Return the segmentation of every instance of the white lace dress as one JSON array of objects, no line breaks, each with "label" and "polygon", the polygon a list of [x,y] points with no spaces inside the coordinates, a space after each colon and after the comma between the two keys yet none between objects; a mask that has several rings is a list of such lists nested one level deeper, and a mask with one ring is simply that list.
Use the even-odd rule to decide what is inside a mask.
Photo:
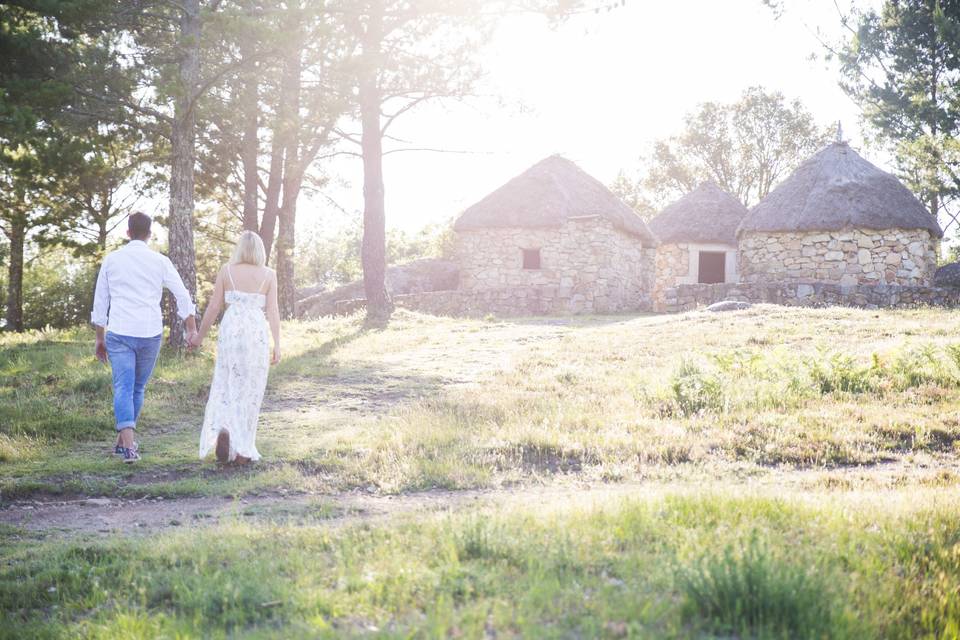
[{"label": "white lace dress", "polygon": [[255,443],[258,420],[269,368],[269,332],[265,316],[266,295],[233,290],[225,292],[225,301],[228,306],[220,323],[215,368],[206,408],[199,449],[200,459],[204,458],[214,449],[220,429],[226,429],[230,435],[229,461],[239,455],[255,460],[261,459]]}]

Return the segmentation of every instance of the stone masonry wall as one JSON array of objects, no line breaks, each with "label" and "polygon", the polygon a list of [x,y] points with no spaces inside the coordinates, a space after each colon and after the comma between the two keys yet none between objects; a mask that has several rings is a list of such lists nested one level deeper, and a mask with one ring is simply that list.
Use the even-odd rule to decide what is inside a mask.
[{"label": "stone masonry wall", "polygon": [[876,284],[872,285],[842,285],[821,282],[773,283],[742,283],[692,284],[666,289],[664,293],[665,303],[662,310],[670,312],[687,311],[725,300],[734,300],[755,303],[767,303],[796,306],[848,306],[868,308],[880,308],[930,306],[960,307],[960,288]]},{"label": "stone masonry wall", "polygon": [[662,244],[657,247],[655,259],[655,277],[652,294],[654,306],[658,307],[663,304],[664,292],[667,288],[677,286],[679,278],[690,276],[690,253],[687,244]]},{"label": "stone masonry wall", "polygon": [[[506,317],[553,315],[570,313],[558,298],[552,295],[550,287],[525,288],[473,291],[452,290],[396,295],[392,299],[396,307],[436,315],[458,317],[483,317],[489,315]],[[350,314],[365,308],[366,300],[361,298],[340,301],[336,303],[336,315]]]},{"label": "stone masonry wall", "polygon": [[767,233],[749,232],[740,238],[739,266],[742,281],[747,283],[772,282],[828,282],[840,285],[879,284],[910,286],[921,286],[929,284],[935,271],[938,240],[925,230],[890,229],[886,230],[853,229],[843,231]]},{"label": "stone masonry wall", "polygon": [[[513,315],[527,313],[532,305],[541,313],[601,313],[649,308],[653,277],[654,249],[643,247],[639,238],[622,232],[600,215],[568,220],[562,227],[554,229],[493,228],[458,232],[455,246],[456,260],[460,268],[459,291],[468,294],[485,294],[481,298],[492,305],[488,312]],[[541,269],[523,269],[522,249],[540,249]]]}]

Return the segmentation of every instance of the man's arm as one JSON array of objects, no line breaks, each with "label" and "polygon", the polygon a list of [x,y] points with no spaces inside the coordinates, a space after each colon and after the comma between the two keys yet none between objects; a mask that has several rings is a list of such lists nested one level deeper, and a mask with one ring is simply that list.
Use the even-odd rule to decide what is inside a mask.
[{"label": "man's arm", "polygon": [[107,265],[106,259],[100,268],[95,289],[94,302],[90,320],[96,326],[95,356],[102,362],[106,363],[108,358],[105,343],[105,328],[108,322],[110,300],[109,283],[106,275]]},{"label": "man's arm", "polygon": [[185,321],[188,338],[196,334],[197,330],[195,316],[196,308],[179,274],[169,259],[165,259],[165,267],[163,284],[174,296],[176,303],[178,316]]}]

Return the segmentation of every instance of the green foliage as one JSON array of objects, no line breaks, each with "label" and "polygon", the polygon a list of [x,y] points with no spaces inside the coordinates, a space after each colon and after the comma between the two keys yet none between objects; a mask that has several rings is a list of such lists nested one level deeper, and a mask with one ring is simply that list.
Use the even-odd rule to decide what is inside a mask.
[{"label": "green foliage", "polygon": [[821,352],[821,355],[808,361],[809,374],[812,381],[821,394],[828,394],[836,392],[855,393],[863,393],[876,390],[878,369],[874,366],[866,367],[858,366],[854,358],[845,354]]},{"label": "green foliage", "polygon": [[633,179],[621,172],[614,185],[616,193],[641,214],[657,209],[691,191],[704,181],[711,180],[749,206],[765,196],[777,183],[829,140],[831,133],[816,123],[808,110],[799,100],[787,101],[781,92],[752,87],[745,90],[737,102],[726,104],[711,102],[703,103],[685,117],[684,129],[680,134],[655,142],[640,174]]},{"label": "green foliage", "polygon": [[29,264],[24,277],[24,325],[26,329],[63,328],[89,324],[98,265],[91,260],[77,260],[64,248],[53,247],[37,255]]},{"label": "green foliage", "polygon": [[[302,287],[318,285],[331,288],[362,279],[360,256],[362,230],[357,223],[339,227],[334,233],[324,233],[317,228],[305,233],[298,239],[296,252],[298,265],[297,284]],[[412,234],[396,228],[387,231],[387,265],[401,264],[423,258],[451,258],[453,241],[452,222],[431,224]]]},{"label": "green foliage", "polygon": [[694,362],[684,360],[670,377],[670,388],[672,392],[672,396],[681,415],[690,416],[706,411],[718,412],[724,409],[724,391],[723,384],[719,375],[707,372]]},{"label": "green foliage", "polygon": [[659,212],[657,207],[650,201],[644,191],[641,176],[628,174],[625,170],[620,170],[613,182],[609,185],[609,189],[625,203],[629,206],[642,218],[647,221],[651,219]]},{"label": "green foliage", "polygon": [[[13,450],[22,445],[32,453],[34,442],[71,443],[101,440],[113,431],[111,371],[92,357],[92,329],[65,331],[34,330],[23,334],[20,339],[0,341],[0,434],[7,436],[8,459],[21,456]],[[159,359],[145,413],[145,426],[159,419],[171,408],[173,415],[199,411],[202,397],[194,397],[196,390],[209,383],[209,362],[193,357],[183,359],[163,351]],[[163,385],[163,379],[178,381],[178,388]],[[183,394],[192,394],[188,403]],[[176,396],[177,403],[168,404]]]},{"label": "green foliage", "polygon": [[716,632],[757,639],[775,638],[820,640],[826,638],[841,638],[847,636],[839,624],[842,608],[834,596],[828,579],[818,574],[815,567],[808,567],[795,558],[788,559],[774,553],[755,531],[745,543],[726,546],[722,552],[706,555],[692,567],[681,571],[679,580],[684,594],[686,614],[690,622]]},{"label": "green foliage", "polygon": [[861,107],[867,122],[878,140],[893,151],[900,176],[935,216],[944,211],[955,213],[952,202],[960,192],[960,179],[951,168],[960,160],[960,66],[960,6],[954,2],[901,1],[886,0],[879,7],[853,11],[845,20],[852,35],[838,52],[842,76],[841,86]]},{"label": "green foliage", "polygon": [[[955,582],[960,575],[955,501],[928,489],[916,492],[907,507],[890,491],[872,497],[895,502],[881,511],[870,497],[837,498],[829,492],[744,497],[737,486],[692,496],[684,492],[638,496],[630,500],[596,496],[594,505],[560,504],[489,505],[440,515],[424,513],[326,526],[324,520],[274,520],[269,517],[223,517],[218,524],[124,538],[35,540],[17,530],[0,529],[0,552],[10,555],[0,570],[0,637],[319,637],[481,637],[495,634],[521,637],[792,638],[950,638],[957,627]],[[722,551],[690,553],[690,540],[699,548]]]},{"label": "green foliage", "polygon": [[960,384],[960,345],[947,345],[941,348],[928,344],[915,348],[905,347],[883,356],[874,353],[869,364],[863,364],[854,356],[821,348],[815,356],[799,358],[782,352],[762,353],[733,351],[713,355],[707,360],[684,359],[673,369],[667,384],[666,399],[669,412],[688,417],[704,414],[720,414],[745,409],[785,408],[802,406],[805,402],[829,395],[854,395],[871,394],[886,396],[927,385],[952,389]]},{"label": "green foliage", "polygon": [[[897,354],[890,368],[889,376],[896,389],[902,390],[914,388],[927,384],[956,385],[956,379],[948,372],[938,350],[931,345],[925,345],[919,348],[906,349]],[[948,353],[948,357],[952,359],[952,354]]]}]

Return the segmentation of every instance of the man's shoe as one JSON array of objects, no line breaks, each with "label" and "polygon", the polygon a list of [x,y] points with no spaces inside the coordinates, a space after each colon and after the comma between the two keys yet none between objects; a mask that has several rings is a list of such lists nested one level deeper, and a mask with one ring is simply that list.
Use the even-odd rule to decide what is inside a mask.
[{"label": "man's shoe", "polygon": [[229,461],[230,439],[230,435],[228,431],[223,428],[219,433],[217,438],[215,452],[216,458],[219,463],[225,464]]},{"label": "man's shoe", "polygon": [[141,459],[139,454],[136,448],[123,448],[123,452],[122,455],[124,463],[133,463],[138,461]]},{"label": "man's shoe", "polygon": [[[124,456],[124,447],[116,443],[114,454],[118,456]],[[135,442],[132,447],[134,451],[139,452],[139,444]]]}]

